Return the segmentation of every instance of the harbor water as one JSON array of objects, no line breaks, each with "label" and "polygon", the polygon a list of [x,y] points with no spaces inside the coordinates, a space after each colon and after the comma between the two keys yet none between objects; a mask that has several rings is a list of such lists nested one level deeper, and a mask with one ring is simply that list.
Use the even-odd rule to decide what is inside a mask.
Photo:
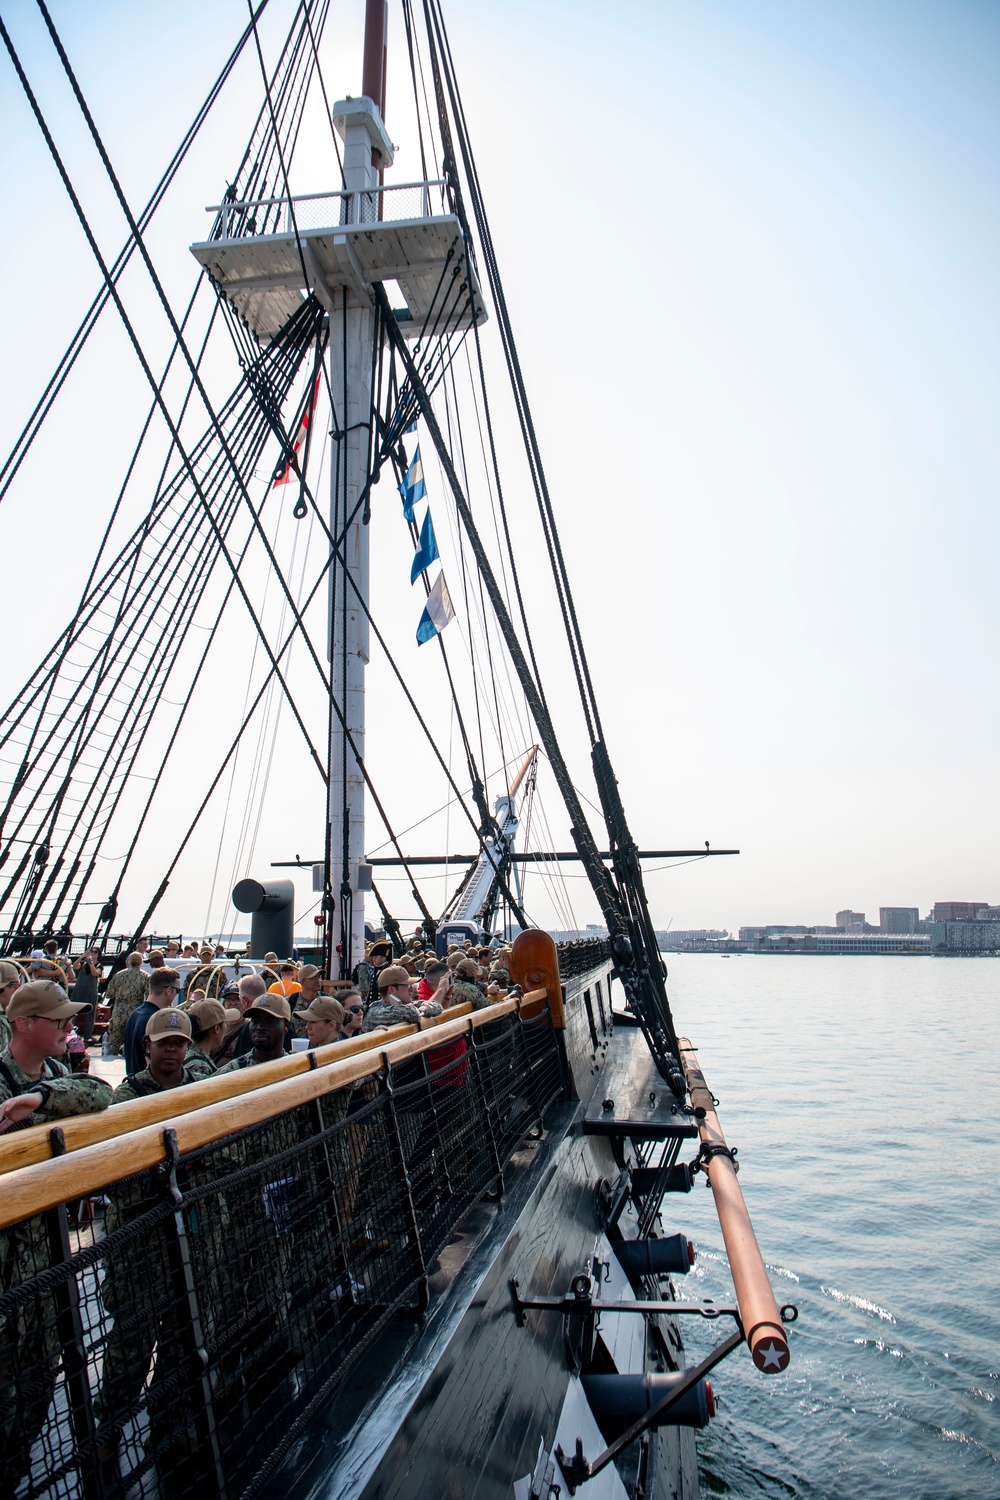
[{"label": "harbor water", "polygon": [[[702,1494],[830,1500],[993,1500],[1000,1496],[1000,1302],[998,1147],[1000,1143],[1000,959],[668,955],[669,990],[678,1030],[694,1042],[730,1145],[738,1147],[743,1189],[779,1302],[795,1303],[800,1317],[791,1334],[792,1364],[783,1376],[760,1376],[742,1349],[713,1375],[720,1413],[699,1440]],[[689,1196],[665,1200],[664,1222],[694,1238],[700,1254],[679,1295],[731,1301],[731,1283],[711,1198],[700,1182]],[[724,1323],[684,1320],[689,1358],[699,1357],[723,1336]]]}]

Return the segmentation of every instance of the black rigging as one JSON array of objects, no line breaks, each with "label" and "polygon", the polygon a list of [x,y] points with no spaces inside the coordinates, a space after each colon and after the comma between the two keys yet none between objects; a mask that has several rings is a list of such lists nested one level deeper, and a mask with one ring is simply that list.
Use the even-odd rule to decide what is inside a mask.
[{"label": "black rigging", "polygon": [[[347,680],[346,659],[334,662],[333,619],[359,607],[481,847],[487,851],[498,830],[487,796],[485,718],[493,712],[502,761],[506,760],[494,641],[502,641],[570,817],[573,842],[602,908],[625,991],[664,1077],[675,1075],[677,1044],[635,847],[615,780],[528,398],[439,0],[421,0],[433,109],[412,4],[403,7],[424,182],[440,144],[446,204],[460,226],[418,327],[403,330],[381,283],[373,287],[374,324],[366,480],[350,515],[345,501],[347,413],[335,411],[326,355],[348,359],[330,299],[315,276],[289,181],[311,87],[318,84],[343,186],[344,173],[319,60],[330,0],[301,0],[273,67],[267,68],[257,24],[267,2],[253,6],[240,38],[144,209],[133,214],[44,0],[36,0],[131,233],[115,260],[107,262],[5,27],[0,33],[103,277],[103,285],[0,472],[2,499],[104,307],[114,304],[152,391],[151,407],[74,618],[0,721],[0,746],[15,753],[11,788],[0,818],[0,869],[19,853],[0,899],[14,943],[39,928],[70,924],[92,884],[127,794],[140,778],[138,757],[154,722],[162,728],[149,784],[97,925],[109,931],[190,702],[232,600],[241,599],[265,657],[265,673],[196,815],[145,908],[140,928],[150,919],[252,717],[277,685],[331,797],[332,783],[287,675],[290,646],[299,641],[328,702],[328,730],[340,726],[342,786],[355,761],[427,926],[432,919],[333,687]],[[369,521],[372,491],[386,465],[403,478],[403,435],[419,412],[434,445],[454,501],[471,649],[473,608],[484,625],[486,687],[472,676],[476,720],[466,723],[445,641],[437,639],[472,789],[469,806],[347,564],[345,541],[355,520]],[[263,351],[220,291],[197,351],[191,341],[196,298],[176,317],[143,236],[239,56],[253,38],[264,100],[210,236],[225,239],[277,233],[286,211],[308,296]],[[534,646],[512,535],[474,300],[480,261],[495,313],[510,391],[586,734],[608,842],[602,854],[557,738]],[[271,438],[277,440],[277,460],[298,482],[294,518],[316,521],[328,551],[304,599],[296,596],[264,519],[272,484],[255,504],[248,485]],[[471,327],[476,355],[468,360],[503,577],[493,563],[474,512],[454,363]],[[162,376],[155,377],[121,295],[121,273],[138,255],[169,325],[173,345]],[[156,416],[170,438],[152,500],[109,562],[121,506]],[[323,518],[307,478],[316,391],[322,381],[331,407],[333,521]],[[353,898],[346,833],[343,848],[325,847],[323,910],[329,949],[337,926],[345,953]],[[219,306],[243,371],[238,388],[218,407],[206,389],[205,354]],[[241,573],[251,551],[262,554],[290,625],[274,643]],[[498,858],[486,907],[491,915],[501,898],[522,924],[528,920],[511,887],[509,858]],[[328,638],[318,649],[306,616],[323,587],[329,590]],[[182,648],[197,614],[208,637],[181,671]],[[186,386],[179,408],[167,399],[167,376],[183,369]],[[398,926],[379,891],[374,892],[387,927],[399,942]],[[162,718],[169,690],[181,699],[172,721]],[[208,424],[191,438],[192,413],[201,408]],[[296,400],[292,389],[311,361],[312,375]]]}]

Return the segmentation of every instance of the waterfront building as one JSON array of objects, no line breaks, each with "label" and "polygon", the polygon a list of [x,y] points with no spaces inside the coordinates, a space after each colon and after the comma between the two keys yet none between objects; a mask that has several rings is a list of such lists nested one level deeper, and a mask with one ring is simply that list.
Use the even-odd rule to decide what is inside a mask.
[{"label": "waterfront building", "polygon": [[866,918],[864,913],[860,913],[849,910],[841,910],[836,915],[836,926],[838,930],[864,932],[866,924]]},{"label": "waterfront building", "polygon": [[892,935],[874,931],[853,931],[841,930],[833,934],[809,932],[800,935],[790,933],[762,940],[756,950],[765,953],[864,954],[930,954],[932,950],[931,939],[925,935]]},{"label": "waterfront building", "polygon": [[919,930],[918,926],[919,918],[919,909],[907,907],[879,907],[879,930],[884,933],[891,934],[916,934]]},{"label": "waterfront building", "polygon": [[936,902],[932,911],[932,922],[937,923],[947,923],[955,921],[980,920],[986,917],[989,904],[985,902]]},{"label": "waterfront building", "polygon": [[672,929],[656,933],[658,947],[662,951],[676,951],[708,943],[716,943],[728,939],[729,933],[725,930],[704,929],[678,930]]},{"label": "waterfront building", "polygon": [[1000,953],[1000,920],[973,919],[965,920],[934,921],[929,926],[929,943],[934,950],[952,953]]}]

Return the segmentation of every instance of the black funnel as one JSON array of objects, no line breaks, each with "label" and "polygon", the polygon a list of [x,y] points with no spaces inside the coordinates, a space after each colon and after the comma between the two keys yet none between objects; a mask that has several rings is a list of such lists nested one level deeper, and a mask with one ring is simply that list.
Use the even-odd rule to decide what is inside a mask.
[{"label": "black funnel", "polygon": [[232,893],[233,904],[239,911],[252,914],[251,931],[250,958],[261,959],[269,951],[275,952],[280,960],[291,957],[294,938],[294,886],[290,880],[279,879],[263,882],[248,877],[238,883]]}]

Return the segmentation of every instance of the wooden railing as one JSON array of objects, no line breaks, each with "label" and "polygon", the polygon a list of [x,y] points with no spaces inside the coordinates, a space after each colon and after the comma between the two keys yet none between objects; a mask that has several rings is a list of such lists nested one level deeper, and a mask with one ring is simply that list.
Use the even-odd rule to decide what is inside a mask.
[{"label": "wooden railing", "polygon": [[23,1138],[0,1143],[4,1175],[0,1228],[59,1204],[100,1190],[107,1184],[166,1161],[164,1130],[172,1129],[183,1154],[379,1073],[386,1062],[397,1064],[517,1011],[527,1021],[544,1009],[547,993],[542,989],[474,1011],[465,1004],[423,1021],[420,1027],[402,1026],[352,1039],[217,1078],[210,1078],[157,1095],[116,1105],[104,1113],[61,1122],[66,1154],[52,1155],[51,1126],[38,1126],[22,1133]]},{"label": "wooden railing", "polygon": [[[124,1495],[159,1484],[159,1494],[263,1494],[288,1449],[397,1312],[428,1307],[432,1272],[470,1205],[504,1197],[506,1171],[528,1137],[544,1135],[549,1108],[565,1094],[558,1039],[542,993],[524,1002],[511,998],[464,1015],[451,1010],[428,1025],[375,1034],[114,1107],[95,1120],[69,1121],[34,1135],[49,1151],[72,1125],[111,1132],[61,1155],[16,1167],[3,1176],[0,1238],[8,1248],[0,1297],[0,1358],[7,1409],[19,1419],[5,1428],[2,1476],[11,1494],[26,1477],[31,1494]],[[75,1203],[94,1192],[105,1199],[92,1224],[71,1224]],[[464,1057],[446,1044],[467,1038]]]},{"label": "wooden railing", "polygon": [[[364,1053],[384,1050],[387,1043],[417,1033],[417,1026],[401,1024],[379,1032],[366,1033],[305,1052],[297,1052],[271,1063],[205,1079],[146,1098],[124,1102],[100,1114],[75,1117],[61,1121],[62,1139],[56,1152],[52,1150],[52,1124],[42,1124],[0,1136],[0,1176],[53,1157],[123,1135],[135,1129],[249,1093],[279,1081]],[[419,1029],[421,1033],[473,1012],[470,1002],[443,1011],[440,1016],[422,1018]],[[521,1015],[527,1020],[539,1013],[546,1003],[546,989],[537,989],[521,998]],[[494,1006],[479,1014],[500,1014]]]}]

